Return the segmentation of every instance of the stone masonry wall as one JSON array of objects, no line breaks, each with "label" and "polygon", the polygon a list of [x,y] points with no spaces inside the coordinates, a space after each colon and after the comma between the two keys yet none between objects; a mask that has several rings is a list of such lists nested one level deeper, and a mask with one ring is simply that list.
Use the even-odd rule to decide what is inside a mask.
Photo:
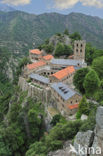
[{"label": "stone masonry wall", "polygon": [[46,90],[42,89],[41,89],[35,86],[30,83],[29,83],[24,79],[26,78],[20,77],[19,80],[18,85],[19,85],[21,90],[24,91],[28,91],[28,97],[36,97],[39,101],[40,99],[43,103],[47,103],[51,95],[51,92],[49,88],[45,89]]}]

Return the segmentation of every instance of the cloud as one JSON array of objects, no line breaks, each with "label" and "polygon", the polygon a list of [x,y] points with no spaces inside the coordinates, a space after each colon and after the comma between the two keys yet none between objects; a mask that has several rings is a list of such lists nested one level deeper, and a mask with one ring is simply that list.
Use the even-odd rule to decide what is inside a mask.
[{"label": "cloud", "polygon": [[103,7],[103,0],[81,0],[82,4],[86,6],[92,6],[96,7],[101,8]]},{"label": "cloud", "polygon": [[72,7],[78,2],[80,1],[78,0],[54,0],[54,4],[55,2],[54,6],[55,8],[60,9],[66,9]]},{"label": "cloud", "polygon": [[61,10],[70,8],[77,4],[79,1],[82,5],[86,6],[90,6],[94,7],[101,8],[103,7],[103,0],[53,0],[54,2],[54,7],[58,9],[62,9]]},{"label": "cloud", "polygon": [[18,6],[19,5],[25,5],[30,3],[32,1],[30,0],[2,0],[1,2],[6,4]]}]

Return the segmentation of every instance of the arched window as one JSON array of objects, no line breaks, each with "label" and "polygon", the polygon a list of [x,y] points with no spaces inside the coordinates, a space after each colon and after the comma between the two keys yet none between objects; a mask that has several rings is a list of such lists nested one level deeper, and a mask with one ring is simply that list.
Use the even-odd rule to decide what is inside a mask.
[{"label": "arched window", "polygon": [[82,49],[80,51],[82,54]]},{"label": "arched window", "polygon": [[76,49],[76,52],[78,52],[78,49]]}]

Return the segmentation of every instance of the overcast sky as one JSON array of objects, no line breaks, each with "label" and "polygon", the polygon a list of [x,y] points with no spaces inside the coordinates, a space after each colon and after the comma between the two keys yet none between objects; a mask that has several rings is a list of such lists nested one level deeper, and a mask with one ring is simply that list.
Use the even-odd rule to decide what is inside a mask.
[{"label": "overcast sky", "polygon": [[17,9],[32,13],[36,14],[40,14],[46,12],[56,12],[60,13],[67,14],[71,12],[79,12],[94,16],[98,16],[103,18],[103,0],[0,0],[1,2],[9,5]]}]

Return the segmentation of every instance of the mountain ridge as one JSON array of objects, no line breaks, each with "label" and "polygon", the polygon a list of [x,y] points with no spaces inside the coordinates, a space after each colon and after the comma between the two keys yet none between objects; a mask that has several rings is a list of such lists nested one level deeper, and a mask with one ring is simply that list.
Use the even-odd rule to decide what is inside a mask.
[{"label": "mountain ridge", "polygon": [[12,7],[8,5],[1,3],[0,4],[0,11],[7,12],[15,11],[16,10]]},{"label": "mountain ridge", "polygon": [[69,30],[70,34],[75,32],[79,32],[83,39],[87,41],[87,42],[91,42],[94,46],[102,50],[103,46],[102,42],[103,38],[103,19],[102,19],[98,17],[94,17],[80,13],[75,13],[73,12],[67,15],[65,15],[57,13],[46,13],[38,15],[32,14],[27,13],[22,11],[13,11],[11,12],[0,12],[0,46],[3,46],[8,48],[13,54],[18,55],[23,55],[27,54],[29,48],[35,48],[39,45],[44,42],[45,39],[49,38],[56,33],[60,33],[64,31],[67,28]]}]

